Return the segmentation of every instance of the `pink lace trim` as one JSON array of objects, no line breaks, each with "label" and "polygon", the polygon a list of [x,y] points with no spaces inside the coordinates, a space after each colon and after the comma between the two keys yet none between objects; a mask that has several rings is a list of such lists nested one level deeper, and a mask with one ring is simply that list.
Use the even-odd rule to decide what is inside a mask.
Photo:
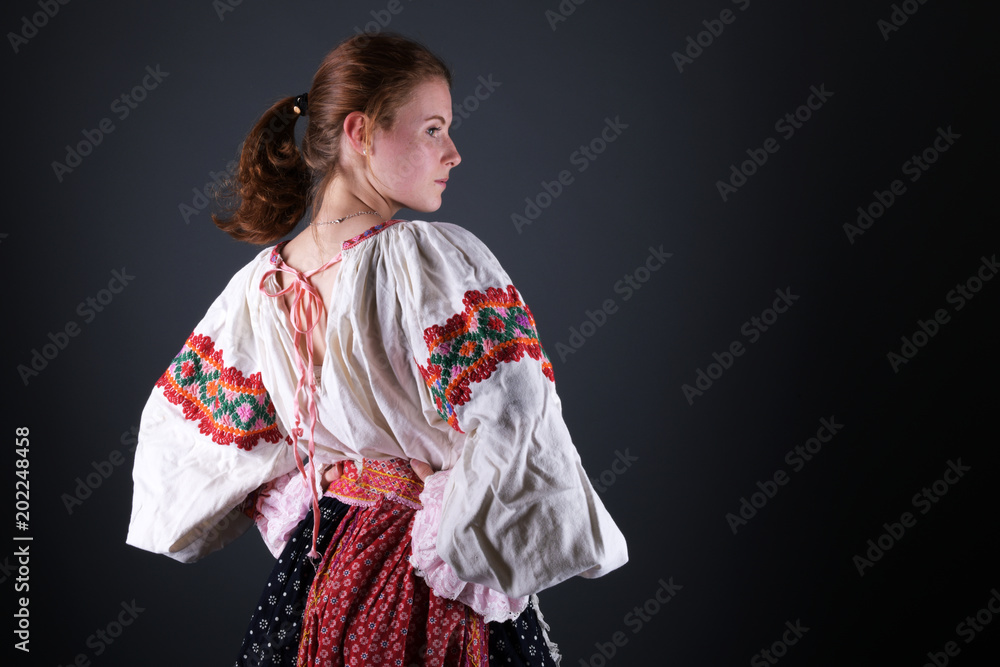
[{"label": "pink lace trim", "polygon": [[255,522],[269,550],[275,558],[279,557],[296,527],[307,515],[311,499],[311,492],[302,476],[294,471],[265,484],[258,495],[256,505]]},{"label": "pink lace trim", "polygon": [[[339,494],[328,491],[325,495],[335,498],[345,504],[363,507],[373,507],[377,505],[379,501],[375,500],[360,499],[351,497],[343,496]],[[394,493],[385,493],[380,495],[389,500],[415,510],[421,510],[420,506],[412,501]]]},{"label": "pink lace trim", "polygon": [[424,488],[419,497],[424,509],[416,513],[411,532],[411,565],[438,596],[464,603],[483,616],[487,622],[500,622],[516,618],[527,607],[528,597],[513,598],[479,584],[474,584],[460,580],[452,568],[437,554],[436,542],[442,511],[444,491],[450,471],[442,471],[433,474],[424,481]]}]

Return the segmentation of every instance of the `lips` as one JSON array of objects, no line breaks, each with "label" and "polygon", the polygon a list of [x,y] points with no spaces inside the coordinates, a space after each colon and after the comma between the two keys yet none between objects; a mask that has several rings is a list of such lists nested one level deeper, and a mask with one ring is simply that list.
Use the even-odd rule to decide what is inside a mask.
[{"label": "lips", "polygon": [[441,185],[446,187],[446,184],[448,179],[446,178],[444,179],[439,179],[435,180],[435,182]]}]

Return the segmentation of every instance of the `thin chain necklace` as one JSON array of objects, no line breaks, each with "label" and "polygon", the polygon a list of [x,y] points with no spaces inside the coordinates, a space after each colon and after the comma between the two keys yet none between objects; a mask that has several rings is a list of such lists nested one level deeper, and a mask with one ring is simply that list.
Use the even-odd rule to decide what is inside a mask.
[{"label": "thin chain necklace", "polygon": [[349,218],[360,215],[369,214],[375,215],[381,219],[381,216],[377,212],[373,211],[359,211],[359,212],[351,214],[335,220],[329,221],[317,222],[313,222],[309,224],[314,225],[337,224]]}]

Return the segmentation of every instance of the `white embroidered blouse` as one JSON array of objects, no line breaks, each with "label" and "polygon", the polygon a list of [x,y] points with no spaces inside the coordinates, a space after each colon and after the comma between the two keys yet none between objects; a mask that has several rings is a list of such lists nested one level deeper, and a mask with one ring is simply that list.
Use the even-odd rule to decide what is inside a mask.
[{"label": "white embroidered blouse", "polygon": [[[389,220],[342,244],[342,263],[328,304],[325,355],[314,395],[317,419],[314,438],[316,466],[341,460],[416,458],[441,471],[427,479],[413,533],[415,565],[439,595],[456,599],[455,581],[480,585],[514,598],[530,595],[576,575],[598,577],[627,562],[626,541],[589,482],[562,416],[551,364],[540,343],[532,313],[493,254],[474,234],[450,223]],[[250,525],[256,490],[296,469],[293,446],[307,452],[308,408],[296,395],[297,359],[286,309],[260,290],[278,291],[274,275],[265,275],[280,258],[280,245],[263,250],[232,278],[155,386],[142,415],[134,469],[134,498],[127,543],[186,562],[197,560],[242,534]],[[307,433],[292,443],[297,415]]]}]

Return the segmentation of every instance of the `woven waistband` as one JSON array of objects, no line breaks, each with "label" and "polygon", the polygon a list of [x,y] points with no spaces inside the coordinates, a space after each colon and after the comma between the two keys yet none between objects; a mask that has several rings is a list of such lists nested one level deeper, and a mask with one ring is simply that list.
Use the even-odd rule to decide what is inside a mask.
[{"label": "woven waistband", "polygon": [[376,505],[382,497],[416,510],[422,509],[418,496],[423,489],[423,484],[406,459],[394,458],[387,460],[378,460],[364,459],[360,471],[354,462],[350,461],[345,462],[342,476],[330,484],[327,493],[347,504],[368,507]]}]

